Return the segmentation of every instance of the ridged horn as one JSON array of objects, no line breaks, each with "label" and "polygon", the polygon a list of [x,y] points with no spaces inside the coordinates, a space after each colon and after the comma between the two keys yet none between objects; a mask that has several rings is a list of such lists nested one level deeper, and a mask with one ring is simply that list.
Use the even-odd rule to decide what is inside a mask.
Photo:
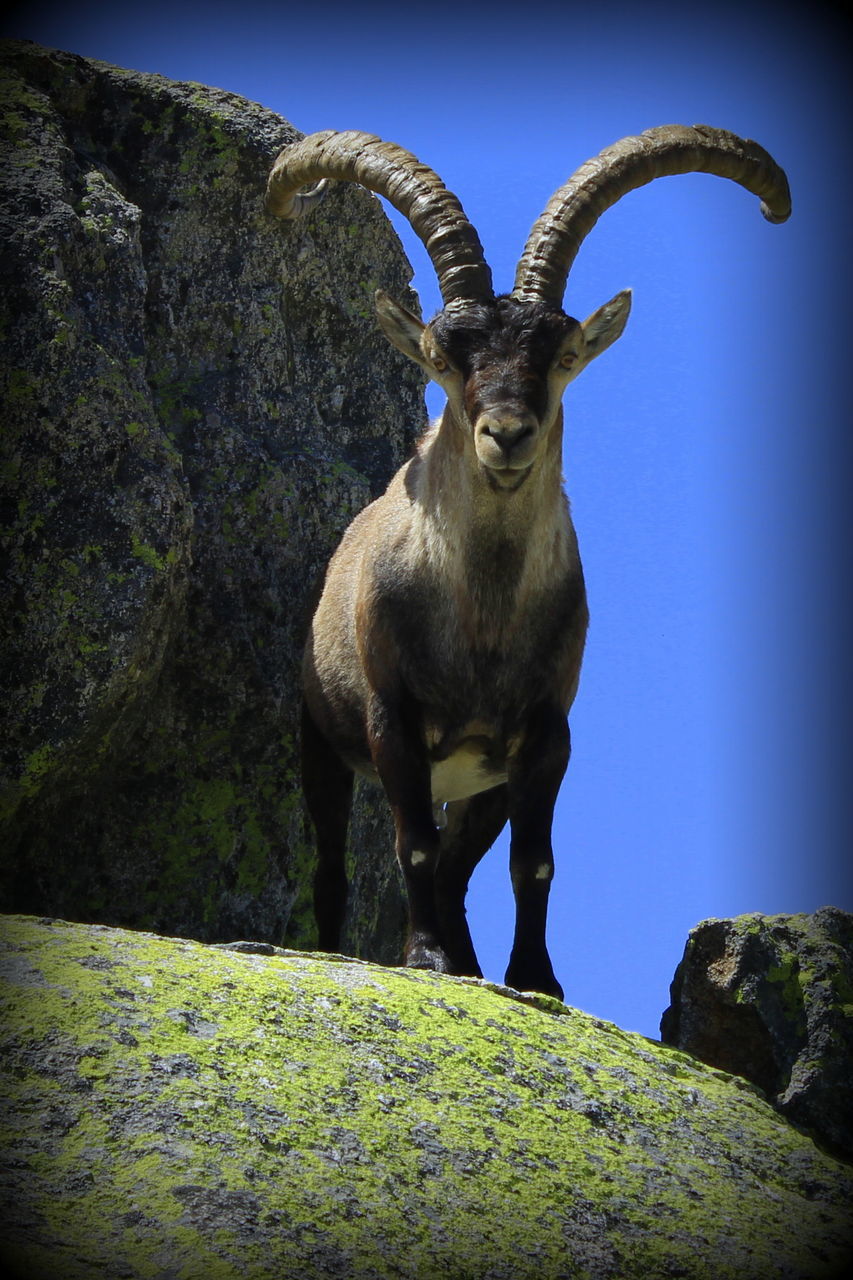
[{"label": "ridged horn", "polygon": [[785,173],[759,144],[726,131],[702,125],[691,126],[669,125],[647,130],[640,135],[624,138],[581,166],[554,194],[533,226],[518,265],[512,296],[521,300],[540,300],[561,306],[568,273],[582,243],[600,215],[630,191],[660,177],[690,172],[706,172],[738,182],[762,200],[761,211],[773,223],[785,222],[791,211],[790,191]]},{"label": "ridged horn", "polygon": [[267,183],[266,209],[281,219],[299,216],[305,199],[297,194],[302,187],[325,178],[356,182],[383,196],[406,217],[425,246],[434,267],[445,306],[458,306],[473,302],[489,301],[494,297],[491,276],[476,230],[467,218],[457,197],[447,189],[436,173],[403,148],[366,133],[355,131],[325,131],[312,134],[284,149],[275,160]]}]

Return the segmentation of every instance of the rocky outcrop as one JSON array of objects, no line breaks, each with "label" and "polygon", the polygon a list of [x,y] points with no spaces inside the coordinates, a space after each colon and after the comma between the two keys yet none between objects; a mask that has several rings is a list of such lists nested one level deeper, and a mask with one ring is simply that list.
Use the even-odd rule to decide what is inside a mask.
[{"label": "rocky outcrop", "polygon": [[[9,909],[60,914],[211,939],[246,936],[311,945],[313,925],[306,890],[306,846],[296,772],[299,653],[310,591],[343,528],[404,459],[424,414],[418,371],[378,336],[371,299],[378,285],[415,307],[408,264],[376,198],[342,183],[304,225],[284,225],[264,213],[261,199],[271,159],[296,131],[278,116],[233,94],[128,71],[24,43],[2,46],[4,169],[0,219],[2,290],[3,505],[0,529],[8,569],[3,591],[2,871],[0,901]],[[401,902],[382,805],[362,799],[355,820],[358,857],[346,945],[358,954],[394,960],[402,931]]]},{"label": "rocky outcrop", "polygon": [[811,915],[746,915],[732,919],[705,921],[692,931],[671,988],[671,1005],[660,1024],[663,1040],[716,1067],[742,1076],[759,1086],[778,1109],[837,1154],[853,1161],[853,915],[828,906]]},{"label": "rocky outcrop", "polygon": [[3,1259],[29,1280],[215,1276],[219,1280],[387,1279],[544,1280],[584,1276],[596,1280],[770,1280],[817,1280],[841,1275],[851,1242],[852,1170],[819,1150],[744,1082],[544,997],[526,997],[476,981],[291,952],[258,955],[108,928],[9,918],[0,926],[3,1015],[0,1102],[5,1110],[1,1172]]}]

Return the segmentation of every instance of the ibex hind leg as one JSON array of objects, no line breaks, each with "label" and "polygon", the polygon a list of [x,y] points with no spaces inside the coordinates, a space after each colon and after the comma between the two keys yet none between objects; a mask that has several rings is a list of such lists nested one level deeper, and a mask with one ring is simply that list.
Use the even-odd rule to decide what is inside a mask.
[{"label": "ibex hind leg", "polygon": [[315,832],[317,859],[314,881],[314,907],[319,950],[335,952],[340,950],[342,929],[346,910],[348,888],[345,863],[347,835],[352,801],[353,773],[343,762],[317,727],[304,702],[302,712],[302,782],[307,808]]},{"label": "ibex hind leg", "polygon": [[465,900],[469,882],[475,868],[500,834],[507,820],[508,803],[506,786],[501,786],[446,806],[447,825],[441,833],[441,852],[435,878],[436,905],[446,951],[454,974],[461,976],[482,976],[467,922]]}]

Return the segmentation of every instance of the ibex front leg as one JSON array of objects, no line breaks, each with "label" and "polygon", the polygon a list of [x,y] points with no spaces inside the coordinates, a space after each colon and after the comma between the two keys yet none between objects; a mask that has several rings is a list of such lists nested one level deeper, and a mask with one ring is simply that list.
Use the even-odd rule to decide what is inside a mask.
[{"label": "ibex front leg", "polygon": [[549,892],[554,869],[551,835],[554,805],[570,754],[570,740],[566,715],[557,707],[543,706],[532,716],[526,728],[524,740],[511,766],[508,779],[509,813],[511,828],[510,867],[516,906],[516,924],[513,946],[505,979],[508,985],[520,990],[534,990],[563,999],[563,991],[554,974],[546,944],[546,923]]},{"label": "ibex front leg", "polygon": [[435,899],[435,873],[440,851],[439,836],[433,818],[429,760],[420,727],[412,713],[408,714],[398,701],[375,694],[371,700],[368,717],[368,737],[373,761],[389,801],[395,824],[397,857],[405,880],[409,915],[409,930],[405,950],[405,963],[410,967],[450,972],[450,964],[441,942]]}]

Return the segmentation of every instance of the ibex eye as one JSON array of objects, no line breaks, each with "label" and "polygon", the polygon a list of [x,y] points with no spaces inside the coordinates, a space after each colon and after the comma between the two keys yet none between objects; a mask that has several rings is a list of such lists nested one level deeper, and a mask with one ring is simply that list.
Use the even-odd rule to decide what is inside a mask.
[{"label": "ibex eye", "polygon": [[558,363],[563,369],[571,369],[576,362],[577,358],[576,354],[569,352],[561,356]]},{"label": "ibex eye", "polygon": [[447,369],[447,363],[442,357],[434,357],[432,361],[434,367],[439,373]]}]

